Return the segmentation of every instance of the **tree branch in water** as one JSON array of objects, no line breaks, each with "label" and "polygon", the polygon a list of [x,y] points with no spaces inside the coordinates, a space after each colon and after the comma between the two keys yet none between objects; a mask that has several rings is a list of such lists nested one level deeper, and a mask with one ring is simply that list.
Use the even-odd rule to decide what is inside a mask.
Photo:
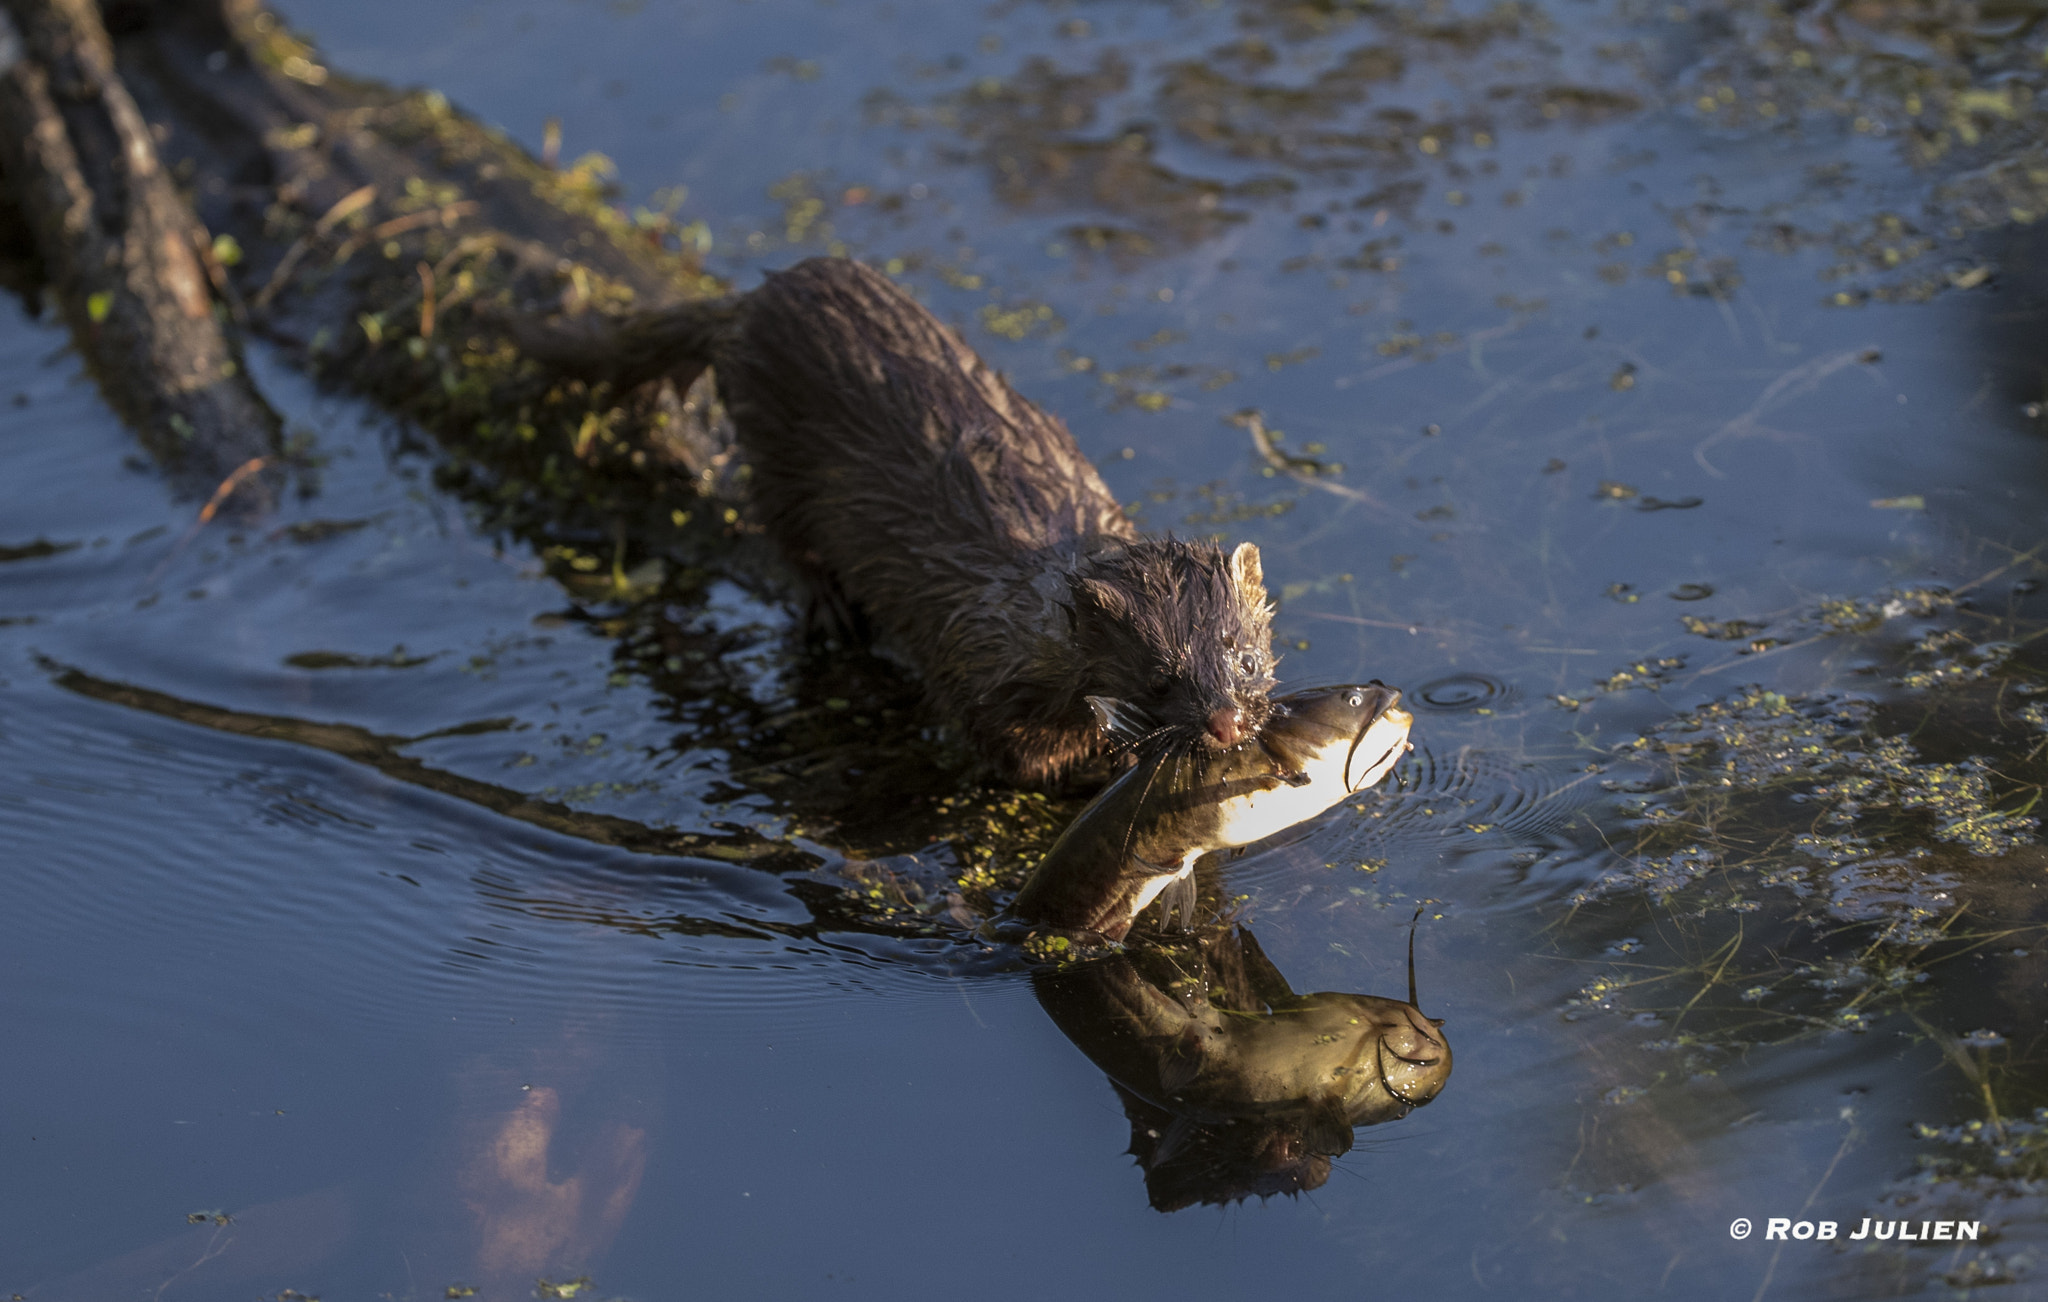
[{"label": "tree branch in water", "polygon": [[273,499],[281,477],[281,421],[249,380],[238,349],[222,325],[215,294],[228,286],[209,239],[159,160],[152,132],[117,71],[109,37],[91,0],[9,0],[0,10],[0,165],[25,218],[52,290],[81,354],[113,407],[185,491],[211,491],[254,460],[263,468],[238,480],[237,505],[260,507]]}]

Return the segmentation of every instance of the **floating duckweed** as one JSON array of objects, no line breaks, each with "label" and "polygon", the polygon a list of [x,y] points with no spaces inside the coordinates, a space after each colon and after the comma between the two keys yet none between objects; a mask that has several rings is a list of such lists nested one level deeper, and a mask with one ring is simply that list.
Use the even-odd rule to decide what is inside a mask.
[{"label": "floating duckweed", "polygon": [[1935,586],[1890,591],[1873,598],[1823,600],[1802,618],[1802,622],[1817,626],[1825,633],[1860,633],[1874,630],[1889,620],[1905,616],[1924,619],[1955,606],[1956,598],[1944,589]]},{"label": "floating duckweed", "polygon": [[1975,681],[1987,677],[2003,666],[2017,648],[2013,644],[1999,641],[1973,643],[1966,633],[1947,628],[1929,634],[1912,647],[1911,656],[1928,662],[1894,680],[1899,686],[1921,690]]},{"label": "floating duckweed", "polygon": [[1868,707],[1859,702],[1798,703],[1780,693],[1753,686],[1728,699],[1703,706],[1654,729],[1631,745],[1638,750],[1655,749],[1681,759],[1712,760],[1716,774],[1744,787],[1756,787],[1793,774],[1815,772],[1832,756],[1835,745],[1858,730],[1868,717]]},{"label": "floating duckweed", "polygon": [[1666,898],[1712,871],[1719,863],[1718,855],[1694,843],[1664,856],[1646,857],[1637,861],[1624,873],[1610,874],[1603,882],[1604,887],[1627,882],[1638,884],[1659,898]]},{"label": "floating duckweed", "polygon": [[1846,834],[1832,835],[1802,834],[1794,838],[1794,846],[1802,852],[1820,860],[1831,867],[1867,858],[1873,853],[1871,842],[1865,838]]},{"label": "floating duckweed", "polygon": [[1612,692],[1638,687],[1656,691],[1671,674],[1684,667],[1684,657],[1667,657],[1654,660],[1639,661],[1594,683],[1602,691]]},{"label": "floating duckweed", "polygon": [[[1999,854],[2032,841],[2037,820],[2024,812],[1995,809],[1988,762],[1975,757],[1955,762],[1925,762],[1903,737],[1867,737],[1871,708],[1865,703],[1826,697],[1799,701],[1755,686],[1725,701],[1709,704],[1654,729],[1632,744],[1633,750],[1662,752],[1682,760],[1703,761],[1729,785],[1752,790],[1793,777],[1827,777],[1794,797],[1821,806],[1817,821],[1847,826],[1880,811],[1932,815],[1936,840],[1958,844],[1979,855]],[[1855,841],[1810,834],[1797,839],[1799,847],[1837,863],[1845,861]]]},{"label": "floating duckweed", "polygon": [[1922,1140],[1944,1145],[1954,1151],[1923,1157],[1922,1164],[1927,1173],[1941,1179],[1988,1175],[2028,1181],[2048,1180],[2048,1107],[2034,1109],[2031,1118],[2007,1118],[1975,1119],[1955,1125],[1939,1127],[1917,1122],[1913,1132]]},{"label": "floating duckweed", "polygon": [[1000,337],[1014,341],[1020,341],[1039,331],[1060,329],[1064,324],[1047,304],[1026,301],[1007,308],[992,304],[984,304],[978,314],[984,327]]},{"label": "floating duckweed", "polygon": [[1988,762],[1976,756],[1954,763],[1921,763],[1912,745],[1899,738],[1883,738],[1859,750],[1843,752],[1830,766],[1849,770],[1836,780],[1813,787],[1807,797],[1824,805],[1822,820],[1839,824],[1851,823],[1875,810],[1922,811],[1937,819],[1933,835],[1937,840],[1958,844],[1978,855],[2003,854],[2019,844],[2032,844],[2038,820],[2023,812],[1994,809]]},{"label": "floating duckweed", "polygon": [[1680,622],[1687,632],[1712,640],[1745,640],[1764,630],[1768,625],[1739,619],[1711,621],[1695,616],[1680,616]]},{"label": "floating duckweed", "polygon": [[1034,934],[1024,941],[1022,948],[1033,957],[1045,962],[1068,962],[1075,957],[1073,944],[1069,937],[1062,935]]}]

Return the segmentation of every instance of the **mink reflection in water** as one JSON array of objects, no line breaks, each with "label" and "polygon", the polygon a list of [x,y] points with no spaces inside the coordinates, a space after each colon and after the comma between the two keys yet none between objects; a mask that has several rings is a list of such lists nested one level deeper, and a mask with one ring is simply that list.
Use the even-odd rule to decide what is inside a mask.
[{"label": "mink reflection in water", "polygon": [[1332,1161],[1352,1148],[1355,1128],[1400,1119],[1440,1094],[1452,1069],[1451,1052],[1439,1024],[1410,1001],[1339,992],[1295,994],[1246,928],[1217,928],[1182,946],[1136,949],[1034,976],[1036,995],[1057,1026],[1110,1078],[1132,1127],[1131,1151],[1143,1169],[1150,1204],[1161,1212],[1315,1189],[1327,1181]]}]

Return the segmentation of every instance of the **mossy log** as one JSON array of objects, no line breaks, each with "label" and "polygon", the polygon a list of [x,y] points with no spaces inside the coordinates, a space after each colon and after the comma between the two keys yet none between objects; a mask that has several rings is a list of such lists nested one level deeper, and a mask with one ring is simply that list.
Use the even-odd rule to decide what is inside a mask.
[{"label": "mossy log", "polygon": [[[6,79],[9,111],[35,87],[70,84],[57,70],[69,47],[29,39],[36,22],[76,35],[78,48],[100,50],[92,76],[103,118],[127,123],[127,154],[91,132],[77,163],[54,184],[11,154],[0,157],[72,327],[114,403],[167,468],[215,482],[249,456],[276,452],[277,425],[235,360],[224,308],[205,317],[222,355],[211,363],[257,413],[202,422],[178,409],[193,435],[166,442],[156,431],[183,428],[161,411],[183,388],[171,373],[122,366],[138,344],[107,345],[109,324],[185,322],[191,275],[214,271],[215,292],[288,361],[376,402],[442,443],[441,478],[540,547],[563,578],[590,588],[631,589],[630,574],[651,555],[693,550],[688,538],[740,529],[734,468],[688,392],[689,375],[643,384],[659,365],[635,366],[631,384],[582,379],[523,354],[515,339],[545,321],[552,332],[721,292],[674,221],[652,213],[629,216],[614,205],[607,161],[594,156],[560,168],[544,163],[429,90],[403,91],[342,76],[255,0],[165,0],[107,5],[102,37],[89,0],[5,0],[23,34],[23,53]],[[78,231],[79,182],[96,205],[131,195],[121,160],[150,148],[161,189],[146,215],[179,236],[175,253],[155,227],[125,244],[133,266],[111,300],[95,298],[105,254],[95,230]],[[216,245],[235,256],[206,262]]]}]

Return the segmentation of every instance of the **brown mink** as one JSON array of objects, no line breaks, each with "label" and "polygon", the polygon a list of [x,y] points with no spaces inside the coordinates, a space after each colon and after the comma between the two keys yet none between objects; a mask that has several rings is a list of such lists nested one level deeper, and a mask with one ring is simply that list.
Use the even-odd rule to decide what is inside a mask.
[{"label": "brown mink", "polygon": [[880,273],[849,259],[812,259],[775,274],[751,293],[631,317],[603,337],[518,329],[522,349],[538,360],[625,388],[666,374],[683,383],[710,364],[748,464],[762,522],[828,607],[863,620],[878,649],[909,664],[923,679],[929,699],[989,766],[1014,781],[1036,784],[1058,779],[1099,748],[1098,709],[1157,744],[1231,746],[1265,722],[1272,679],[1269,606],[1257,549],[1138,535],[1062,422],[1024,398],[924,307]]}]

